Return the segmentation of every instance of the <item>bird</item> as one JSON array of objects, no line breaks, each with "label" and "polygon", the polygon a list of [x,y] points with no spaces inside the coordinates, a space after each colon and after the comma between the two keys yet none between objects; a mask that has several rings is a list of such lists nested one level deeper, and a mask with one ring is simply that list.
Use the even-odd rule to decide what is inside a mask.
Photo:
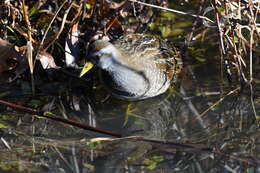
[{"label": "bird", "polygon": [[96,40],[90,43],[88,47],[87,56],[88,61],[83,68],[80,74],[81,77],[94,66],[98,67],[99,77],[104,85],[113,96],[123,100],[136,101],[151,98],[162,94],[167,91],[171,83],[175,82],[181,71],[183,65],[181,56],[177,48],[168,44],[168,42],[156,36],[145,34],[128,34],[118,38],[113,43],[106,40]]}]

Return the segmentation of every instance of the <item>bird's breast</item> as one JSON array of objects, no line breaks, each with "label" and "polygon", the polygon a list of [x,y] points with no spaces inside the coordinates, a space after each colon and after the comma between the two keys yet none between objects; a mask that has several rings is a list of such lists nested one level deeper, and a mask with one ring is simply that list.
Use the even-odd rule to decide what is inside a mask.
[{"label": "bird's breast", "polygon": [[155,65],[150,64],[150,67],[146,66],[144,70],[137,70],[122,64],[108,70],[100,70],[100,76],[102,81],[109,91],[114,95],[120,98],[131,100],[137,100],[152,97],[162,93],[166,91],[169,85],[169,81],[166,74],[157,69],[159,68],[155,68]]},{"label": "bird's breast", "polygon": [[117,67],[117,70],[109,71],[101,70],[100,72],[100,76],[102,81],[107,88],[112,94],[122,98],[132,98],[139,97],[146,94],[145,93],[149,90],[149,83],[146,78],[144,74],[141,73],[143,72],[134,71],[131,69],[124,67]]}]

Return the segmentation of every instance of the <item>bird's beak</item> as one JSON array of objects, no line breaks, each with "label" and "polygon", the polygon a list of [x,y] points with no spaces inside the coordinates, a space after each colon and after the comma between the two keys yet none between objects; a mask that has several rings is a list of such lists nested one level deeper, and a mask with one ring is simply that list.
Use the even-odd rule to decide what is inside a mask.
[{"label": "bird's beak", "polygon": [[90,70],[92,69],[94,65],[90,62],[86,62],[80,74],[80,78],[81,77],[85,74]]}]

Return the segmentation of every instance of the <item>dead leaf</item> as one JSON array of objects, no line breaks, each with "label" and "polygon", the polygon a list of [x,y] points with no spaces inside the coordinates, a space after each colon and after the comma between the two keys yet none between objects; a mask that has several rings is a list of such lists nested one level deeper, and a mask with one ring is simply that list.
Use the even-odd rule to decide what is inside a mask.
[{"label": "dead leaf", "polygon": [[79,49],[79,34],[80,32],[78,28],[78,23],[74,24],[71,30],[70,34],[68,34],[68,36],[66,40],[65,47],[65,60],[67,67],[73,67],[77,66],[76,62],[78,59],[80,50]]},{"label": "dead leaf", "polygon": [[122,7],[124,6],[122,5],[124,5],[129,1],[123,1],[119,3],[113,2],[111,2],[107,5],[109,5],[109,8],[114,9],[118,9]]},{"label": "dead leaf", "polygon": [[14,81],[17,77],[21,76],[19,75],[21,74],[27,70],[29,66],[28,65],[28,61],[26,57],[27,53],[27,46],[24,46],[20,47],[16,47],[16,49],[19,55],[17,59],[19,63],[18,65],[15,69],[15,71],[14,71],[16,75],[13,79]]},{"label": "dead leaf", "polygon": [[93,138],[88,141],[92,142],[96,142],[109,141],[113,141],[118,139],[106,137],[96,137],[98,138]]},{"label": "dead leaf", "polygon": [[54,59],[52,55],[46,52],[40,52],[40,53],[37,59],[40,60],[41,64],[43,68],[43,69],[58,68],[59,68],[55,63]]},{"label": "dead leaf", "polygon": [[14,45],[7,41],[2,39],[0,39],[0,72],[1,72],[12,69],[13,68],[15,67],[8,65],[7,61],[10,60],[15,60],[19,59],[20,55],[18,51],[16,49]]},{"label": "dead leaf", "polygon": [[119,3],[111,1],[109,1],[101,0],[100,2],[100,6],[99,11],[100,9],[100,14],[102,18],[108,16],[111,12],[111,10],[121,10],[124,6],[124,5],[128,3],[128,1],[123,1]]},{"label": "dead leaf", "polygon": [[31,41],[27,41],[27,58],[29,66],[29,68],[32,75],[34,70],[33,53],[33,49],[32,42]]}]

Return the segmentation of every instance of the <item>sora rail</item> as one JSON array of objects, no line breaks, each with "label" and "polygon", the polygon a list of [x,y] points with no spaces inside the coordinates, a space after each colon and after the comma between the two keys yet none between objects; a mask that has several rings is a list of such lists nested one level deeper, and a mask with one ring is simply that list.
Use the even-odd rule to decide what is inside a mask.
[{"label": "sora rail", "polygon": [[[89,46],[87,58],[91,63],[99,69],[100,79],[108,90],[116,97],[125,100],[140,100],[150,98],[162,94],[167,90],[171,83],[171,81],[175,81],[182,68],[182,60],[180,54],[175,47],[171,47],[163,40],[155,36],[140,34],[132,34],[121,37],[112,43],[102,40],[97,40],[90,44]],[[81,73],[81,76],[89,70],[89,66],[85,65]]]}]

